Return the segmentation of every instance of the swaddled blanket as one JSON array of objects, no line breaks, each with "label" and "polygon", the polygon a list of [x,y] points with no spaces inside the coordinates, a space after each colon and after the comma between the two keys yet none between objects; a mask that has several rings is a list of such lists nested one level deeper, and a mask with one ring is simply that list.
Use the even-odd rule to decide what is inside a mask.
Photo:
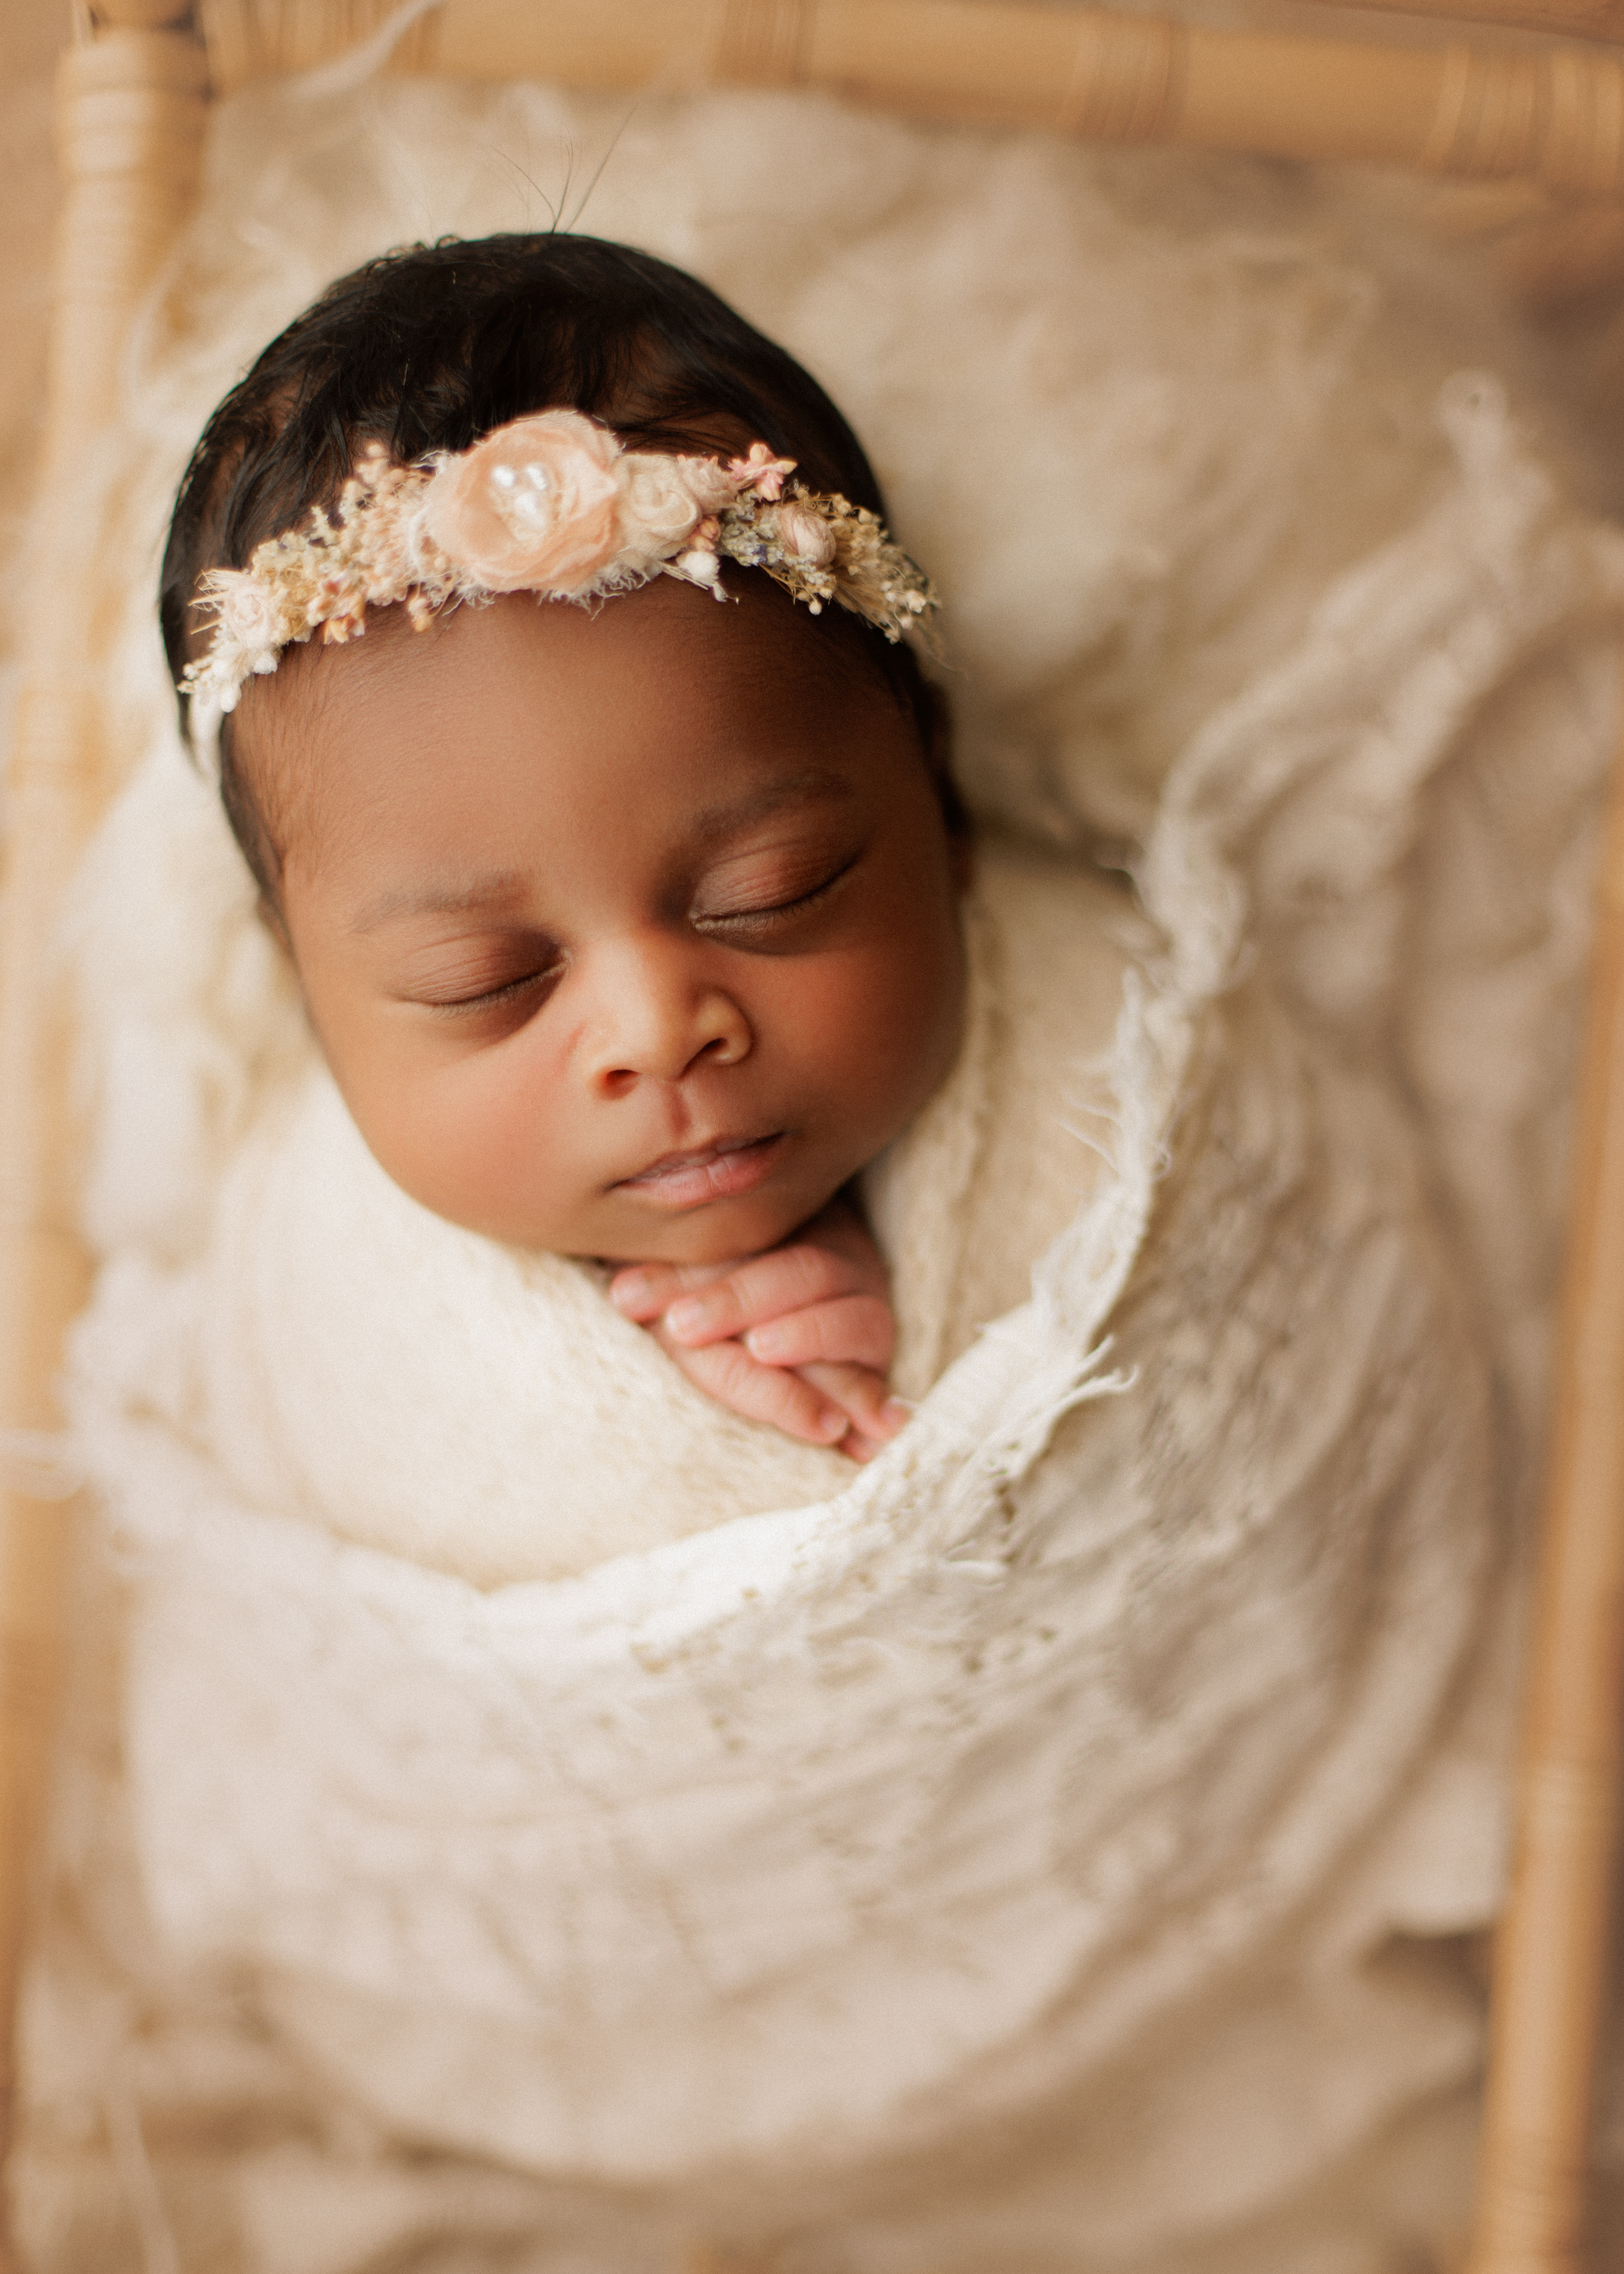
[{"label": "swaddled blanket", "polygon": [[[1479,2006],[1447,1946],[1499,1900],[1506,1583],[1538,1385],[1559,1148],[1547,1137],[1582,940],[1588,814],[1609,739],[1624,555],[1527,455],[1492,384],[1452,381],[1434,425],[1380,355],[1374,407],[1282,286],[1289,254],[1141,222],[1077,160],[1000,161],[957,192],[961,146],[808,107],[733,103],[645,121],[695,203],[605,217],[730,283],[733,213],[697,161],[752,143],[751,195],[833,200],[862,168],[914,257],[882,267],[1002,343],[1010,232],[986,211],[1036,213],[1116,282],[1132,239],[1154,271],[1113,379],[1123,310],[1066,302],[1000,366],[1006,417],[1092,400],[1098,426],[1189,443],[1176,480],[1149,447],[1089,502],[1057,480],[1003,541],[955,481],[924,388],[886,420],[891,335],[855,367],[920,550],[963,598],[966,768],[981,807],[1071,858],[987,847],[975,909],[975,1016],[951,1084],[871,1178],[870,1206],[892,1264],[914,1420],[864,1472],[764,1436],[690,1397],[581,1268],[513,1256],[423,1219],[374,1176],[309,1060],[205,791],[165,742],[111,820],[86,876],[84,941],[102,1144],[88,1208],[109,1261],[74,1353],[79,1441],[105,1492],[125,1586],[117,1766],[83,1743],[64,1788],[68,1878],[122,1984],[101,2009],[64,1961],[38,1993],[35,2173],[71,2166],[71,2041],[121,2042],[149,2137],[229,2172],[207,2203],[253,2274],[339,2274],[409,2252],[628,2274],[709,2233],[809,2270],[1380,2268],[1446,2231],[1458,2191]],[[1279,563],[1263,495],[1207,484],[1201,403],[1146,310],[1243,271],[1222,335],[1255,387],[1272,341],[1309,438],[1392,426],[1377,478]],[[140,1904],[81,1804],[102,1775],[124,1807]],[[801,330],[827,318],[862,247],[808,269]],[[1081,848],[1130,830],[1142,917]],[[1361,301],[1312,283],[1305,297],[1338,337]],[[287,180],[273,169],[242,244],[271,229]]]},{"label": "swaddled blanket", "polygon": [[[994,850],[977,902],[978,974],[961,1066],[882,1173],[878,1222],[891,1244],[912,1365],[934,1371],[962,1338],[961,1279],[1024,1278],[1033,1259],[1004,1253],[1012,1211],[981,1156],[1026,1169],[1025,1208],[1076,1180],[1033,1294],[956,1357],[898,1443],[862,1476],[733,1420],[686,1388],[577,1265],[507,1255],[402,1202],[367,1163],[323,1079],[265,1118],[222,1190],[218,1246],[191,1272],[113,1269],[79,1345],[84,1424],[146,1572],[134,1624],[131,1734],[144,1877],[161,1925],[192,1956],[260,1969],[284,2023],[410,2133],[545,2171],[629,2181],[839,2172],[884,2136],[894,2155],[1075,2083],[1192,1979],[1277,1937],[1332,1858],[1363,1845],[1433,1740],[1499,1560],[1482,1356],[1436,1256],[1412,1146],[1389,1098],[1303,1035],[1261,977],[1213,1008],[1172,968],[1124,986],[1108,893]],[[1454,1856],[1425,1875],[1457,1924],[1484,1914],[1492,1890]],[[169,1403],[127,1359],[160,1321]],[[1080,1178],[1088,1073],[1095,1082],[1094,1178]],[[740,1491],[778,1487],[783,1514],[739,1513]],[[1122,1027],[1111,1068],[1073,1048]],[[1190,913],[1210,921],[1220,904],[1197,870]],[[478,1360],[498,1341],[510,1356],[490,1389]],[[575,1581],[471,1589],[576,1567]]]}]

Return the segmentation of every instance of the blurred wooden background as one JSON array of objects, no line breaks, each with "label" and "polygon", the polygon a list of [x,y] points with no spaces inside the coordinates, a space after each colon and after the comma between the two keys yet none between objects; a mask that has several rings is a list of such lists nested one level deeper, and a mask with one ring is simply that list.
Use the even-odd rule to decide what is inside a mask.
[{"label": "blurred wooden background", "polygon": [[[71,32],[68,0],[0,0],[0,177],[4,183],[4,226],[0,230],[0,554],[9,550],[26,501],[28,472],[42,417],[45,326],[51,232],[56,199],[49,123],[54,56]],[[13,662],[18,635],[17,593],[0,583],[0,689]]]}]

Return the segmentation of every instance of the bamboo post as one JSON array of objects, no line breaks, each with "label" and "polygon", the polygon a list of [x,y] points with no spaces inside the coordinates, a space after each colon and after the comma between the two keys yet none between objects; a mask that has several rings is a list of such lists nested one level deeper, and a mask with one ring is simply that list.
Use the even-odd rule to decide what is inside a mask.
[{"label": "bamboo post", "polygon": [[[1473,177],[1525,177],[1566,197],[1602,198],[1624,192],[1624,59],[1594,49],[1556,45],[1536,52],[1460,44],[1395,46],[1218,29],[1166,18],[1014,4],[1008,0],[440,0],[396,46],[391,69],[481,79],[538,78],[613,87],[709,83],[818,87],[900,109],[1052,129],[1092,139],[1162,142],[1303,159],[1361,161]],[[343,10],[274,9],[267,0],[199,0],[214,84],[222,93],[260,75],[327,61],[386,16],[385,0],[351,0]]]},{"label": "bamboo post", "polygon": [[[0,1429],[51,1433],[59,1424],[55,1389],[64,1331],[82,1301],[87,1273],[73,1226],[65,1028],[52,975],[51,947],[61,896],[99,802],[98,723],[86,600],[87,533],[71,515],[36,516],[23,674],[9,779],[8,870],[0,944]],[[39,478],[42,501],[78,495],[85,446],[112,417],[126,322],[194,196],[207,93],[203,50],[185,30],[162,26],[177,12],[172,0],[104,0],[105,26],[63,56],[58,84],[59,154],[65,178],[51,320],[48,419]],[[50,1748],[70,1538],[68,1506],[11,1462],[0,1496],[0,2154],[9,2135],[15,2099],[14,2025],[34,1841]]]},{"label": "bamboo post", "polygon": [[1624,755],[1617,765],[1598,891],[1546,1499],[1525,1705],[1511,1890],[1495,1956],[1490,2058],[1471,2274],[1583,2274],[1594,2085],[1607,2005],[1611,1933],[1624,1773]]},{"label": "bamboo post", "polygon": [[1624,0],[1341,0],[1341,4],[1387,11],[1511,26],[1555,37],[1609,41],[1624,40]]}]

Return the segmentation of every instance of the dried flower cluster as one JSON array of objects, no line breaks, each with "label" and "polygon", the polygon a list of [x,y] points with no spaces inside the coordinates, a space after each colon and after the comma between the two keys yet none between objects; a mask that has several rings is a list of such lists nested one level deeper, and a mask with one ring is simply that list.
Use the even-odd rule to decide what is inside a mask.
[{"label": "dried flower cluster", "polygon": [[723,557],[770,575],[816,614],[829,601],[854,611],[894,640],[921,623],[936,600],[927,579],[870,512],[841,497],[784,487],[794,466],[759,441],[733,461],[625,450],[611,431],[575,411],[527,416],[494,431],[469,450],[401,467],[375,445],[346,484],[335,509],[258,546],[246,569],[211,571],[199,587],[210,646],[185,672],[181,686],[199,706],[202,729],[235,707],[247,678],[274,672],[283,648],[315,636],[338,643],[364,632],[366,610],[403,603],[419,629],[447,607],[516,591],[586,603],[671,574],[724,597],[719,574]]},{"label": "dried flower cluster", "polygon": [[895,643],[906,630],[921,629],[927,614],[938,604],[928,580],[910,557],[891,540],[877,516],[840,496],[809,493],[796,486],[782,504],[748,499],[722,514],[718,551],[744,566],[760,568],[816,614],[831,600],[862,616]]}]

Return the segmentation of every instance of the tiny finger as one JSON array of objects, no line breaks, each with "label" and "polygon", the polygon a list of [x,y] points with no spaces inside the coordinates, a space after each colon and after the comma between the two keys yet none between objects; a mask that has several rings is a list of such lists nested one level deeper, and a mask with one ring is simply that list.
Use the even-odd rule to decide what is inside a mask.
[{"label": "tiny finger", "polygon": [[830,1251],[802,1244],[770,1252],[737,1266],[703,1290],[683,1294],[666,1307],[663,1324],[677,1342],[691,1347],[736,1336],[746,1329],[856,1290],[861,1284],[851,1261]]},{"label": "tiny finger", "polygon": [[737,1341],[724,1341],[695,1350],[668,1344],[665,1345],[688,1378],[710,1397],[748,1419],[765,1422],[800,1441],[827,1447],[839,1443],[851,1427],[851,1418],[845,1407],[794,1373],[759,1365]]},{"label": "tiny finger", "polygon": [[616,1271],[607,1288],[610,1302],[624,1315],[643,1324],[652,1320],[689,1291],[707,1285],[726,1274],[728,1265],[675,1266],[658,1262],[632,1264]]},{"label": "tiny finger", "polygon": [[819,1303],[749,1329],[743,1340],[752,1356],[771,1365],[798,1367],[818,1361],[848,1363],[882,1374],[891,1362],[895,1343],[895,1323],[889,1304],[876,1295],[851,1294]]},{"label": "tiny finger", "polygon": [[878,1445],[889,1442],[912,1418],[912,1408],[891,1395],[883,1374],[861,1366],[820,1363],[796,1368],[797,1376],[841,1409],[855,1429]]}]

